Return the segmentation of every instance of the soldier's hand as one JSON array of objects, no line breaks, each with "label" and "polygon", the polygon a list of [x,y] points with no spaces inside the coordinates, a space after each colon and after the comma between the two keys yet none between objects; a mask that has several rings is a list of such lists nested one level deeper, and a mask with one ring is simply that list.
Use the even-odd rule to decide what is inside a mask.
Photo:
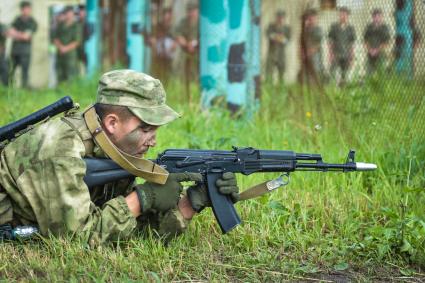
[{"label": "soldier's hand", "polygon": [[[196,185],[189,188],[187,192],[192,208],[197,212],[201,211],[206,207],[210,207],[211,203],[208,195],[208,191],[205,185],[201,183]],[[223,173],[222,177],[216,181],[216,185],[220,193],[229,196],[232,200],[235,204],[240,198],[239,194],[239,190],[235,174],[231,172]]]},{"label": "soldier's hand", "polygon": [[175,173],[169,175],[167,182],[163,185],[158,184],[150,182],[147,182],[141,185],[136,185],[136,190],[138,197],[141,209],[141,213],[154,212],[164,212],[176,207],[177,204],[180,198],[180,194],[183,188],[182,187],[181,182],[188,181],[202,182],[202,175],[197,173]]}]

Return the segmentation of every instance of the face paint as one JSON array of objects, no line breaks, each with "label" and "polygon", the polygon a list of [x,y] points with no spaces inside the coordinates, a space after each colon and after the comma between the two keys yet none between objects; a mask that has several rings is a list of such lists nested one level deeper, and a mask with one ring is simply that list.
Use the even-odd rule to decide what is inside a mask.
[{"label": "face paint", "polygon": [[131,155],[140,156],[144,155],[142,154],[148,149],[142,148],[140,147],[143,143],[144,136],[149,133],[144,133],[142,129],[138,127],[131,132],[125,136],[120,140],[116,142],[116,146],[122,150],[123,151]]}]

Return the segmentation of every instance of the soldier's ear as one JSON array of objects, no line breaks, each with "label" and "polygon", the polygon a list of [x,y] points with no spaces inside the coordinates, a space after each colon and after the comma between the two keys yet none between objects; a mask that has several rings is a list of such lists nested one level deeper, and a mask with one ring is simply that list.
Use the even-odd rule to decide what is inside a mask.
[{"label": "soldier's ear", "polygon": [[120,118],[114,113],[109,113],[111,114],[107,114],[103,119],[102,122],[104,130],[109,134],[113,134],[116,133],[118,126]]}]

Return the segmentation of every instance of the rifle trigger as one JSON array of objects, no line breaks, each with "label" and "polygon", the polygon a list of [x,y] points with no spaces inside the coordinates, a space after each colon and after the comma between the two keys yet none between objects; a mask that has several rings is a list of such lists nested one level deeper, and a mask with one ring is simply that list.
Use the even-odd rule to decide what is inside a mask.
[{"label": "rifle trigger", "polygon": [[288,173],[284,173],[286,174],[283,174],[277,178],[268,182],[267,183],[266,185],[268,190],[271,191],[272,191],[280,187],[282,187],[288,185],[290,181],[290,177]]}]

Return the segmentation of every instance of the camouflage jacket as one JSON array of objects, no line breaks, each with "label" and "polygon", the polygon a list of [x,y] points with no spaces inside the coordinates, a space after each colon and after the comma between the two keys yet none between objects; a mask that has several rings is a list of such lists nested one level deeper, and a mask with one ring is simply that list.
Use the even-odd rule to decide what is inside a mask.
[{"label": "camouflage jacket", "polygon": [[[71,44],[69,43],[76,42],[81,43],[82,32],[82,28],[80,24],[76,22],[75,22],[68,26],[64,23],[60,24],[54,32],[53,40],[54,39],[59,40],[61,44],[66,45]],[[65,54],[62,54],[58,53],[58,57],[66,57],[70,59],[71,60],[77,60],[78,50],[77,48],[71,50]]]},{"label": "camouflage jacket", "polygon": [[284,25],[280,26],[275,23],[273,23],[268,26],[266,34],[269,40],[268,57],[274,60],[279,61],[284,61],[285,57],[285,48],[289,41],[291,37],[291,30],[288,25]]},{"label": "camouflage jacket", "polygon": [[364,40],[367,45],[371,48],[377,48],[384,44],[388,43],[390,39],[390,33],[389,28],[386,24],[382,24],[378,26],[377,26],[372,23],[366,27],[366,29],[364,35]]},{"label": "camouflage jacket", "polygon": [[[37,30],[37,24],[33,17],[26,18],[26,19],[21,16],[19,16],[13,21],[12,26],[14,28],[18,31],[23,32],[28,32],[32,34],[36,32]],[[27,55],[31,53],[31,40],[29,41],[14,40],[13,42],[12,49],[12,54],[15,55]]]},{"label": "camouflage jacket", "polygon": [[[199,35],[198,26],[197,24],[191,24],[191,23],[188,17],[186,17],[181,20],[178,25],[174,32],[174,36],[176,37],[180,36],[185,38],[186,41],[197,41],[197,43],[198,44]],[[185,52],[185,54],[192,56],[197,56],[197,54],[189,54]],[[198,49],[199,45],[197,45],[197,47]],[[182,50],[185,51],[187,50]]]},{"label": "camouflage jacket", "polygon": [[45,235],[49,232],[55,235],[59,235],[68,232],[77,232],[85,237],[90,244],[96,244],[129,236],[135,230],[137,223],[136,219],[130,212],[124,197],[131,189],[129,182],[121,187],[115,184],[109,184],[104,187],[89,191],[83,180],[86,169],[85,163],[82,158],[88,156],[103,156],[102,151],[94,143],[81,115],[47,121],[19,137],[14,141],[8,144],[1,153],[0,166],[0,224],[7,223],[20,224],[38,224],[41,234]]},{"label": "camouflage jacket", "polygon": [[[315,50],[315,53],[321,52],[321,43],[323,36],[323,32],[320,26],[311,26],[311,27],[307,27],[305,28],[303,38],[305,46],[308,49]],[[309,54],[312,55],[314,55],[313,54]]]},{"label": "camouflage jacket", "polygon": [[331,27],[328,35],[330,42],[332,45],[332,50],[336,58],[349,58],[356,39],[356,36],[354,28],[352,25],[347,25],[343,27],[340,23],[334,23]]}]

